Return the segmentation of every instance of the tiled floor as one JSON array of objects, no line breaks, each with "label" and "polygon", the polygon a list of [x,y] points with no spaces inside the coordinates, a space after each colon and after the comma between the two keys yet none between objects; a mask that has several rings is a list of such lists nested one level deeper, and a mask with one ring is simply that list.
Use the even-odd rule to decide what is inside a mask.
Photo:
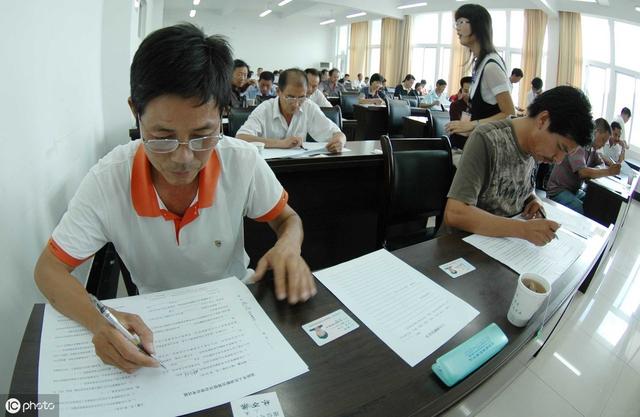
[{"label": "tiled floor", "polygon": [[619,234],[608,258],[604,260],[586,294],[580,294],[574,299],[560,326],[537,357],[529,362],[527,368],[477,415],[484,417],[570,417],[574,416],[595,417],[640,417],[640,203],[634,201],[626,222]]}]

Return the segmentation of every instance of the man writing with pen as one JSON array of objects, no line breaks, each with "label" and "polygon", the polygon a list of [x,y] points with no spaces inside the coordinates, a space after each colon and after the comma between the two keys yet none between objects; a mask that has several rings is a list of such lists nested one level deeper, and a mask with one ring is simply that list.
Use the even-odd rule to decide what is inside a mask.
[{"label": "man writing with pen", "polygon": [[307,77],[303,71],[294,68],[283,71],[280,75],[278,82],[278,97],[261,103],[250,115],[247,120],[236,133],[236,137],[251,142],[263,142],[267,148],[292,148],[304,146],[304,142],[308,133],[316,142],[326,142],[326,149],[333,153],[340,153],[346,141],[346,137],[340,130],[338,126],[328,119],[316,104],[307,99]]},{"label": "man writing with pen", "polygon": [[[477,126],[467,141],[449,192],[445,213],[445,222],[449,225],[473,233],[496,237],[512,237],[525,239],[536,245],[544,245],[552,241],[560,224],[545,218],[543,205],[534,193],[533,174],[536,162],[559,163],[579,146],[586,146],[591,143],[593,128],[590,102],[580,90],[567,86],[560,86],[540,94],[528,108],[527,117],[500,120]],[[521,212],[523,218],[511,218]]]},{"label": "man writing with pen", "polygon": [[[565,157],[562,163],[555,165],[549,178],[547,194],[549,198],[583,215],[583,203],[586,194],[581,188],[585,179],[609,176],[619,174],[621,169],[620,162],[612,160],[603,155],[602,159],[598,152],[611,137],[611,127],[605,119],[600,118],[595,121],[595,134],[592,146],[578,148],[573,152]],[[607,167],[598,167],[604,163]]]},{"label": "man writing with pen", "polygon": [[[316,293],[314,279],[300,254],[303,235],[301,220],[287,203],[288,195],[254,147],[242,141],[222,136],[221,108],[229,99],[233,58],[228,43],[222,37],[208,37],[195,26],[184,24],[161,29],[151,34],[141,44],[131,64],[131,95],[129,105],[140,129],[142,139],[118,146],[98,162],[85,177],[37,262],[34,275],[38,287],[56,309],[92,331],[96,354],[105,362],[130,373],[143,366],[160,366],[150,355],[154,353],[152,332],[137,315],[111,310],[113,316],[126,328],[139,336],[142,348],[138,348],[95,308],[83,286],[70,273],[108,242],[113,242],[141,294],[182,287],[234,276],[248,282],[260,280],[268,268],[274,270],[275,297],[294,303],[305,301]],[[258,261],[255,273],[247,268],[249,260],[244,248],[243,221],[245,216],[268,223],[277,235],[277,243]]]}]

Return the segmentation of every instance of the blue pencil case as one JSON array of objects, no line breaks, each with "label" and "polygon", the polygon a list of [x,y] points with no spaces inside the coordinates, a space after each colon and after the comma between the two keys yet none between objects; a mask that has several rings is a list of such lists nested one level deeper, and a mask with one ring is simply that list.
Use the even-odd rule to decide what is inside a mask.
[{"label": "blue pencil case", "polygon": [[508,339],[501,329],[494,323],[491,324],[455,348],[438,358],[432,366],[434,372],[447,386],[451,387],[474,371],[496,354],[507,345]]}]

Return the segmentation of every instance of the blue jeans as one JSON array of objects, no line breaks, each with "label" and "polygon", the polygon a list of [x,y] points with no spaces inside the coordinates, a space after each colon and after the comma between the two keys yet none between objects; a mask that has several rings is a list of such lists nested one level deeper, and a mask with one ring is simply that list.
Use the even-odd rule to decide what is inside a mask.
[{"label": "blue jeans", "polygon": [[585,197],[585,193],[583,190],[579,189],[576,194],[570,192],[565,190],[553,196],[549,196],[550,199],[571,209],[583,215],[583,202]]}]

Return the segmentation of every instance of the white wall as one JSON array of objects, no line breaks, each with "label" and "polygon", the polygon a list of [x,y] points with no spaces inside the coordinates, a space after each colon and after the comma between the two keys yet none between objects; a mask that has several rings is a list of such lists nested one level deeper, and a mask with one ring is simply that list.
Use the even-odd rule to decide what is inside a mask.
[{"label": "white wall", "polygon": [[0,194],[2,198],[2,214],[0,218],[0,263],[2,270],[0,297],[0,316],[2,320],[2,336],[0,340],[0,393],[8,392],[16,356],[33,303],[44,301],[33,282],[33,269],[37,258],[83,176],[98,159],[116,144],[126,142],[130,118],[127,112],[130,22],[133,11],[132,2],[107,0],[99,1],[69,0],[52,3],[46,0],[14,1],[3,1],[0,6],[0,48],[4,62],[0,66],[0,142],[4,148],[0,152]]},{"label": "white wall", "polygon": [[199,11],[195,18],[191,19],[183,12],[177,12],[173,10],[165,10],[164,25],[167,26],[186,21],[193,23],[203,28],[207,34],[220,34],[227,37],[234,51],[234,57],[242,59],[250,65],[252,72],[260,66],[266,70],[285,69],[291,67],[299,67],[303,69],[309,67],[318,68],[321,61],[333,62],[335,54],[334,37],[334,25],[320,26],[317,19],[310,19],[299,16],[289,18],[285,20],[270,16],[259,18],[254,14],[240,13],[236,12],[227,16],[221,16],[215,13],[204,10]]}]

